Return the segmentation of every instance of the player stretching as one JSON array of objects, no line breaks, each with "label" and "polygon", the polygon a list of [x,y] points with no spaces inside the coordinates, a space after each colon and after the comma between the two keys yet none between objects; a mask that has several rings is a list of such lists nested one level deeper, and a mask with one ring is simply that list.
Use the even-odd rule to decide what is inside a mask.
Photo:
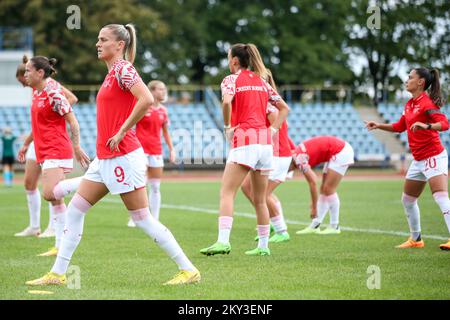
[{"label": "player stretching", "polygon": [[[224,79],[221,85],[225,135],[231,143],[231,147],[223,175],[220,199],[219,233],[217,242],[211,246],[203,249],[199,252],[206,255],[225,254],[230,253],[231,247],[229,239],[233,220],[234,201],[236,193],[246,176],[250,171],[253,193],[252,197],[257,217],[259,242],[257,248],[246,252],[247,255],[271,255],[268,247],[269,233],[269,214],[266,202],[266,193],[268,182],[267,172],[273,169],[273,149],[270,137],[276,133],[287,116],[289,108],[275,90],[263,79],[267,77],[267,72],[257,48],[252,44],[234,44],[228,52],[228,61],[231,74]],[[266,110],[269,102],[279,109],[279,116],[269,129],[266,122]]]},{"label": "player stretching", "polygon": [[109,193],[120,195],[136,225],[154,240],[178,265],[180,272],[171,280],[165,283],[171,285],[192,283],[200,281],[200,274],[183,252],[170,231],[150,214],[146,189],[146,159],[142,148],[132,128],[145,114],[153,101],[153,97],[133,66],[136,50],[135,28],[131,25],[110,24],[100,30],[97,44],[98,58],[104,61],[109,71],[97,95],[97,141],[96,148],[97,156],[91,164],[68,207],[67,220],[60,251],[50,272],[38,279],[27,282],[28,285],[46,285],[51,284],[62,285],[66,283],[65,275],[73,254],[81,240],[85,215],[89,209]]},{"label": "player stretching", "polygon": [[[408,240],[396,248],[424,248],[424,242],[421,237],[420,212],[417,201],[428,182],[435,201],[443,214],[447,227],[450,233],[450,201],[448,197],[448,155],[440,140],[439,132],[449,130],[448,118],[439,110],[445,102],[441,94],[440,88],[439,73],[437,69],[415,68],[410,73],[405,85],[407,91],[411,93],[412,97],[406,104],[402,116],[398,122],[391,124],[382,124],[371,121],[366,122],[367,130],[379,129],[391,132],[400,132],[407,131],[409,147],[414,158],[407,172],[402,197],[402,201],[407,218],[411,234]],[[450,250],[450,240],[439,247],[444,250]]]},{"label": "player stretching", "polygon": [[[64,196],[77,189],[82,177],[65,180],[65,173],[70,172],[73,167],[73,155],[82,166],[86,168],[89,163],[89,158],[80,146],[79,124],[73,112],[70,104],[64,94],[61,85],[49,76],[56,73],[54,66],[57,60],[39,56],[35,56],[26,63],[25,78],[29,86],[33,88],[33,94],[31,111],[32,133],[25,141],[19,152],[19,161],[23,162],[30,142],[34,140],[37,162],[42,168],[42,182],[44,199],[52,203],[52,208],[55,232],[55,246],[39,256],[53,256],[57,254],[64,227],[66,207],[64,203]],[[66,127],[66,122],[70,126],[72,142],[69,138]]]},{"label": "player stretching", "polygon": [[[338,186],[350,165],[354,163],[354,151],[350,144],[345,141],[333,136],[319,136],[304,141],[295,150],[294,163],[303,173],[309,185],[311,196],[311,218],[313,219],[310,225],[304,229],[296,232],[296,234],[340,234],[339,219],[340,200],[336,191]],[[320,188],[320,196],[317,191],[317,177],[312,168],[324,162],[322,181]],[[321,232],[319,227],[323,221],[328,211],[330,211],[330,226]]]}]

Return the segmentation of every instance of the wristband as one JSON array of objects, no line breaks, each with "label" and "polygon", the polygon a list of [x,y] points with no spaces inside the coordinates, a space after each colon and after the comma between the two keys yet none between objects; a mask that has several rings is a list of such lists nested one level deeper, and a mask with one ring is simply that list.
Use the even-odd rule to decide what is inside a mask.
[{"label": "wristband", "polygon": [[427,129],[430,130],[432,128],[432,124],[428,123]]},{"label": "wristband", "polygon": [[231,127],[231,125],[224,125],[224,129],[230,129]]}]

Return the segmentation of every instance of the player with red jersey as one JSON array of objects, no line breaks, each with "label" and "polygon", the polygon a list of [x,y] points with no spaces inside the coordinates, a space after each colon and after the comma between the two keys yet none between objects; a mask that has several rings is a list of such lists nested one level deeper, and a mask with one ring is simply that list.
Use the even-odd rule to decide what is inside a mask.
[{"label": "player with red jersey", "polygon": [[[275,189],[289,177],[289,171],[292,160],[292,152],[295,146],[289,137],[287,119],[282,124],[278,133],[273,138],[273,169],[270,173],[268,178],[267,195],[266,199],[270,217],[271,227],[275,233],[269,240],[269,242],[277,243],[282,242],[289,241],[290,237],[287,231],[287,225],[284,219],[281,202],[274,193]],[[251,180],[248,174],[241,187],[244,194],[249,200],[253,204]],[[278,115],[278,110],[269,105],[267,111],[268,126],[274,123]],[[276,91],[276,85],[269,69],[267,81]],[[259,241],[258,235],[254,240]]]},{"label": "player with red jersey", "polygon": [[[175,153],[170,135],[169,128],[170,123],[167,110],[162,103],[166,100],[167,94],[167,90],[165,85],[162,81],[154,80],[149,83],[148,86],[156,102],[151,105],[144,117],[136,124],[136,134],[142,146],[147,159],[148,195],[151,213],[155,219],[159,220],[159,216],[161,203],[160,184],[163,172],[164,163],[162,153],[163,153],[161,137],[162,132],[169,149],[169,161],[175,163]],[[128,225],[134,227],[134,223],[130,220]]]},{"label": "player with red jersey", "polygon": [[[340,234],[339,223],[339,218],[340,200],[336,191],[349,166],[354,163],[354,153],[353,149],[349,143],[334,136],[319,136],[306,140],[297,147],[294,152],[292,167],[297,167],[304,175],[309,185],[311,196],[311,218],[313,219],[310,225],[306,228],[297,232],[297,234]],[[317,177],[312,168],[324,162],[322,181],[320,188],[320,196],[317,191]],[[328,211],[330,211],[330,226],[320,232],[319,226],[323,221]]]},{"label": "player with red jersey", "polygon": [[[265,197],[268,181],[268,172],[273,169],[273,149],[270,137],[276,133],[287,116],[289,108],[275,90],[264,80],[267,76],[267,72],[257,48],[252,44],[234,44],[228,52],[229,67],[232,74],[226,77],[221,84],[224,125],[226,137],[230,142],[231,146],[222,180],[220,200],[219,233],[217,242],[211,246],[199,251],[204,255],[227,254],[231,249],[229,239],[232,226],[234,199],[237,191],[249,172],[252,182],[253,198],[258,224],[258,232],[259,240],[257,248],[246,252],[247,255],[271,255],[268,247],[269,233],[269,214]],[[266,111],[269,102],[279,109],[279,115],[270,128],[267,126]]]},{"label": "player with red jersey", "polygon": [[[402,132],[407,131],[409,146],[414,158],[407,172],[402,199],[410,230],[412,236],[406,241],[396,248],[424,248],[424,242],[421,237],[420,213],[417,201],[428,182],[435,201],[443,214],[447,227],[450,233],[450,201],[448,197],[448,154],[440,140],[439,132],[449,130],[448,118],[441,112],[440,108],[444,103],[440,89],[439,72],[435,69],[430,70],[426,68],[415,68],[410,73],[405,85],[407,91],[411,93],[412,97],[406,104],[402,115],[398,122],[391,124],[383,124],[372,121],[366,121],[366,127],[370,130],[379,129],[391,132]],[[450,241],[439,246],[444,250],[450,250]],[[430,95],[426,94],[429,89]]]},{"label": "player with red jersey", "polygon": [[[55,256],[58,251],[64,227],[66,207],[63,198],[78,187],[81,178],[65,179],[65,173],[70,172],[73,167],[73,155],[82,166],[86,168],[89,163],[89,158],[80,146],[80,137],[79,124],[65,95],[60,84],[49,76],[57,72],[54,67],[57,60],[39,56],[31,58],[26,64],[25,77],[27,83],[33,90],[31,113],[32,137],[27,138],[19,153],[19,160],[24,161],[27,150],[31,141],[35,141],[36,162],[42,166],[42,182],[44,199],[52,203],[53,209],[55,232],[55,246],[39,256]],[[70,125],[71,135],[70,140],[66,127],[66,123]]]},{"label": "player with red jersey", "polygon": [[43,285],[52,284],[63,285],[67,282],[65,275],[72,256],[81,239],[85,215],[88,210],[110,192],[114,194],[120,194],[123,201],[136,225],[154,240],[178,265],[180,272],[165,284],[172,285],[192,283],[200,281],[200,274],[183,252],[170,231],[150,214],[146,189],[146,161],[144,152],[133,128],[138,121],[144,116],[153,101],[152,95],[132,64],[136,51],[136,39],[134,26],[130,25],[109,24],[100,30],[97,44],[98,58],[106,63],[108,72],[97,96],[97,157],[91,164],[68,207],[67,221],[61,247],[51,272],[38,279],[27,282],[28,285]]},{"label": "player with red jersey", "polygon": [[[29,226],[20,232],[14,235],[18,237],[37,236],[40,238],[55,237],[54,229],[52,209],[53,207],[50,201],[49,204],[49,225],[43,233],[40,232],[41,195],[38,188],[38,181],[42,170],[40,165],[36,161],[36,155],[32,135],[28,135],[25,145],[29,145],[25,155],[25,162],[24,185],[27,196],[27,201],[29,213]],[[17,67],[16,78],[24,87],[28,87],[25,77],[26,64],[29,58],[25,55],[21,64]],[[78,101],[77,97],[70,91],[64,87],[60,86],[71,106]]]}]

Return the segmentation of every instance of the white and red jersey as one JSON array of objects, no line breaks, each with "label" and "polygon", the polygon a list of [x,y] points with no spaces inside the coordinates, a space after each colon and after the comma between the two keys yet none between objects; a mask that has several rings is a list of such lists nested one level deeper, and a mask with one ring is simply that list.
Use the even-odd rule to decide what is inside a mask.
[{"label": "white and red jersey", "polygon": [[296,164],[298,165],[301,170],[305,171],[318,165],[318,164],[327,162],[331,160],[333,156],[334,156],[344,149],[346,141],[333,136],[319,136],[317,137],[311,138],[298,145],[295,151]]},{"label": "white and red jersey", "polygon": [[434,104],[427,94],[424,92],[416,98],[410,99],[406,104],[402,115],[398,122],[392,124],[393,128],[395,132],[402,132],[407,130],[409,146],[415,160],[420,161],[440,154],[444,149],[439,136],[439,132],[435,130],[418,130],[414,132],[411,131],[411,127],[415,122],[430,123],[435,123],[440,122],[443,131],[450,129],[447,117],[441,112],[439,107]]},{"label": "white and red jersey", "polygon": [[73,158],[72,148],[72,144],[66,129],[66,123],[64,115],[72,112],[71,106],[64,94],[61,86],[58,82],[51,78],[47,78],[45,88],[40,92],[34,88],[33,89],[31,112],[32,133],[35,144],[36,157],[37,163],[42,163],[46,160],[51,159],[69,159]]},{"label": "white and red jersey", "polygon": [[221,86],[222,96],[227,95],[233,96],[231,118],[231,126],[234,127],[238,126],[234,133],[233,139],[231,143],[231,148],[254,144],[271,144],[271,135],[267,123],[267,105],[269,102],[274,105],[281,99],[277,92],[265,81],[256,74],[248,70],[242,70],[223,79]]},{"label": "white and red jersey", "polygon": [[121,59],[116,61],[110,71],[106,76],[102,85],[97,95],[97,127],[98,133],[96,146],[98,159],[108,159],[127,154],[141,147],[141,145],[137,137],[134,129],[129,130],[119,144],[119,151],[111,151],[106,142],[117,133],[132,111],[137,100],[129,90],[137,83],[142,82],[141,78],[134,67],[130,62]]},{"label": "white and red jersey", "polygon": [[149,108],[145,116],[137,123],[136,128],[136,133],[139,140],[144,150],[145,154],[152,155],[162,155],[162,148],[161,133],[163,127],[170,124],[167,109],[162,105],[157,107],[153,107]]}]

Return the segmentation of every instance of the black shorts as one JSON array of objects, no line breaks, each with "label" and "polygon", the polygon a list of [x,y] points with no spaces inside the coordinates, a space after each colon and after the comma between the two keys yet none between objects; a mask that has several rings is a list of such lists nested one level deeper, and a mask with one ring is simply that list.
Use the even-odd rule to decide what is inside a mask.
[{"label": "black shorts", "polygon": [[13,165],[15,161],[14,157],[12,156],[3,156],[2,160],[2,164],[5,165]]}]

